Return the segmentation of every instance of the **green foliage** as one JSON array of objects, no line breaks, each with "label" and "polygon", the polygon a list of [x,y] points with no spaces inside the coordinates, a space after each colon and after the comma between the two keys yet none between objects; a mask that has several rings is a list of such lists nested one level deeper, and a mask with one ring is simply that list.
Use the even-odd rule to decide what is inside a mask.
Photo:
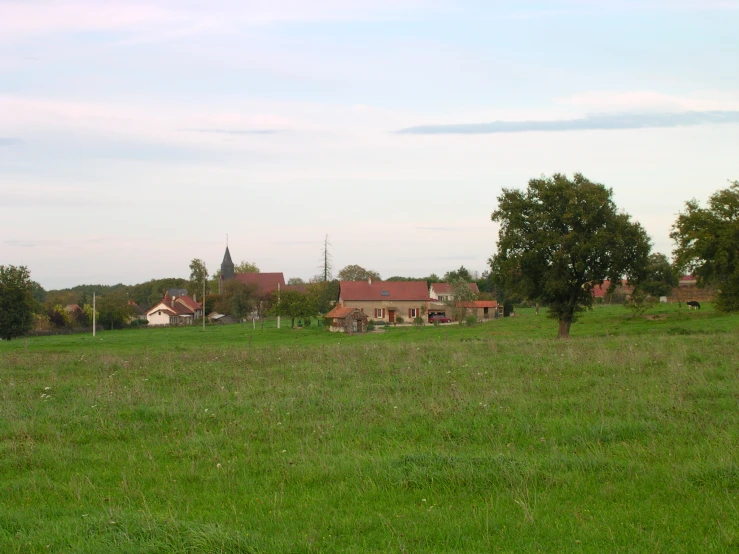
[{"label": "green foliage", "polygon": [[473,326],[477,324],[478,323],[476,315],[470,314],[466,316],[464,320],[467,326]]},{"label": "green foliage", "polygon": [[0,265],[0,338],[7,340],[23,335],[33,328],[35,303],[33,293],[34,287],[30,277],[30,273],[26,266]]},{"label": "green foliage", "polygon": [[189,284],[188,287],[188,294],[193,297],[202,297],[204,293],[204,287],[207,288],[208,276],[208,271],[205,262],[200,259],[193,259],[189,266],[191,271]]},{"label": "green foliage", "polygon": [[246,284],[235,279],[224,282],[224,290],[219,299],[215,302],[214,309],[218,312],[229,315],[241,320],[247,317],[257,308],[258,298],[258,286],[255,284]]},{"label": "green foliage", "polygon": [[259,273],[260,269],[255,262],[241,261],[240,263],[235,265],[235,273]]},{"label": "green foliage", "polygon": [[709,197],[708,208],[701,208],[697,200],[686,201],[686,210],[680,213],[673,227],[670,235],[676,244],[675,255],[676,265],[695,274],[699,286],[713,285],[718,289],[717,308],[726,311],[739,311],[739,181],[733,181],[728,189],[718,191]]},{"label": "green foliage", "polygon": [[675,287],[679,286],[679,273],[669,261],[665,255],[660,253],[652,253],[648,259],[646,275],[640,284],[640,288],[649,295],[653,296],[657,298],[670,295]]},{"label": "green foliage", "polygon": [[317,314],[324,314],[331,310],[338,298],[339,294],[339,280],[331,280],[329,281],[319,281],[311,283],[307,286],[308,293],[312,297]]},{"label": "green foliage", "polygon": [[492,215],[492,220],[501,224],[496,254],[490,260],[493,275],[500,288],[548,306],[550,317],[559,321],[559,337],[569,337],[570,326],[578,314],[593,305],[592,288],[607,279],[615,283],[625,277],[633,284],[644,278],[650,246],[648,236],[640,224],[631,221],[630,216],[619,211],[612,199],[612,191],[600,184],[592,183],[579,173],[571,180],[561,174],[529,181],[527,190],[505,189],[498,199],[498,208]]},{"label": "green foliage", "polygon": [[401,316],[396,316],[395,321],[396,324],[403,324],[405,321],[403,317]]},{"label": "green foliage", "polygon": [[115,291],[97,299],[96,308],[100,314],[97,322],[110,329],[123,327],[129,320],[134,313],[131,305],[129,305],[128,299],[123,291]]},{"label": "green foliage", "polygon": [[445,275],[443,281],[451,283],[453,281],[457,281],[461,280],[467,282],[471,282],[474,280],[472,276],[468,270],[463,265],[457,270],[448,271]]},{"label": "green foliage", "polygon": [[637,287],[628,297],[624,305],[632,312],[632,316],[635,317],[654,307],[657,303],[658,299],[651,295],[640,287]]},{"label": "green foliage", "polygon": [[423,317],[419,316],[418,316],[413,319],[413,325],[417,326],[418,327],[423,327],[425,324]]},{"label": "green foliage", "polygon": [[287,283],[289,285],[305,285],[306,283],[302,278],[296,277],[290,277]]},{"label": "green foliage", "polygon": [[317,296],[313,294],[290,290],[273,293],[271,314],[291,318],[291,327],[295,327],[295,320],[298,318],[309,320],[312,316],[318,315]]},{"label": "green foliage", "polygon": [[376,281],[380,281],[381,279],[380,274],[375,271],[366,269],[358,265],[354,264],[355,265],[348,265],[338,272],[338,281],[365,281],[369,279]]}]

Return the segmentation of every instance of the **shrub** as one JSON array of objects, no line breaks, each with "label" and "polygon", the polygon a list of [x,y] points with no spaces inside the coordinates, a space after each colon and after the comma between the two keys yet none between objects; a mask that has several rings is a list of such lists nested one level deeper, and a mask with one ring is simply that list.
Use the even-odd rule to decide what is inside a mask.
[{"label": "shrub", "polygon": [[413,319],[413,324],[416,326],[420,327],[424,325],[424,321],[422,317],[420,316],[418,316]]},{"label": "shrub", "polygon": [[375,324],[374,320],[369,320],[367,326],[367,330],[369,331],[373,331],[375,328]]},{"label": "shrub", "polygon": [[476,324],[477,322],[477,318],[474,314],[470,314],[466,316],[465,321],[466,325],[468,326],[472,326]]},{"label": "shrub", "polygon": [[395,319],[395,323],[398,324],[403,324],[404,322],[404,318],[401,316],[397,316]]}]

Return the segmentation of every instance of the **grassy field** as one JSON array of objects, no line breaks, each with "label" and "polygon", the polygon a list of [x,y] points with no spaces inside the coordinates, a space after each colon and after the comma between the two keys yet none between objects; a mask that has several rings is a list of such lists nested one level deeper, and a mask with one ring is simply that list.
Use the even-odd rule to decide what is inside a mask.
[{"label": "grassy field", "polygon": [[0,552],[539,552],[739,552],[739,317],[716,314],[709,306],[699,312],[678,311],[675,306],[660,306],[644,318],[632,318],[623,307],[599,307],[572,326],[573,341],[556,341],[556,323],[525,309],[515,317],[466,328],[443,326],[393,328],[384,333],[347,337],[313,327],[297,330],[239,326],[118,331],[0,343]]}]

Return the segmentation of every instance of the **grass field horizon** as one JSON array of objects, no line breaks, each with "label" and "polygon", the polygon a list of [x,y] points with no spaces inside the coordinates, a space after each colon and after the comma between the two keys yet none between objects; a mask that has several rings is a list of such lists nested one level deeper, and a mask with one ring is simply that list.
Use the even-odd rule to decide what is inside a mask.
[{"label": "grass field horizon", "polygon": [[662,552],[733,551],[739,548],[739,357],[736,352],[739,318],[706,309],[690,312],[662,304],[643,317],[632,318],[623,307],[598,307],[572,326],[572,340],[557,341],[556,322],[523,309],[516,316],[471,327],[437,326],[394,328],[377,334],[342,336],[312,326],[302,329],[252,329],[251,325],[100,332],[94,339],[86,334],[0,342],[0,468],[0,549],[4,552],[469,552],[497,551],[588,552],[619,551]]}]

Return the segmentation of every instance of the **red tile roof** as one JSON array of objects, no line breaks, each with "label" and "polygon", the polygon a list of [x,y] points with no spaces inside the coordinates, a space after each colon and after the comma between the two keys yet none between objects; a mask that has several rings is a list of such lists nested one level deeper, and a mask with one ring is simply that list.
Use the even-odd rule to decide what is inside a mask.
[{"label": "red tile roof", "polygon": [[357,308],[345,307],[341,307],[337,305],[324,316],[326,318],[345,318],[353,312],[358,310]]},{"label": "red tile roof", "polygon": [[276,291],[279,283],[281,289],[286,288],[283,272],[275,272],[273,273],[239,273],[235,275],[235,279],[246,284],[254,284],[265,293],[270,293]]},{"label": "red tile roof", "polygon": [[367,281],[340,281],[340,298],[344,301],[354,301],[363,300],[367,301],[412,300],[429,301],[429,293],[426,281],[372,281],[371,284]]},{"label": "red tile roof", "polygon": [[193,312],[197,310],[201,309],[201,304],[195,301],[192,297],[188,296],[179,296],[175,298],[175,303],[181,303],[191,310]]}]

